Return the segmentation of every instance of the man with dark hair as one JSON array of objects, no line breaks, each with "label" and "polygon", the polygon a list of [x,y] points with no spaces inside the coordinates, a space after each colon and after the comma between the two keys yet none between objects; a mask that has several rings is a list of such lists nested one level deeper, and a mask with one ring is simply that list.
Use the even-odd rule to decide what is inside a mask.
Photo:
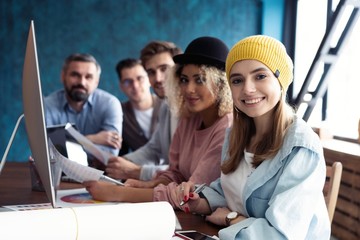
[{"label": "man with dark hair", "polygon": [[119,156],[123,155],[136,150],[148,142],[157,126],[159,109],[162,101],[155,95],[151,93],[150,88],[151,87],[147,73],[142,65],[140,60],[128,58],[129,59],[124,59],[118,62],[116,66],[116,71],[118,75],[120,90],[127,96],[128,101],[121,103],[124,114],[122,141],[122,146],[120,150]]},{"label": "man with dark hair", "polygon": [[101,71],[101,67],[94,57],[89,54],[79,54],[75,53],[66,58],[61,73],[61,80],[65,88],[57,91],[44,98],[46,124],[48,126],[61,125],[69,122],[75,125],[79,131],[95,144],[99,145],[103,150],[107,151],[116,156],[117,156],[121,145],[121,140],[123,115],[121,106],[119,101],[116,97],[105,91],[97,88],[98,87]]},{"label": "man with dark hair", "polygon": [[[159,123],[149,142],[137,150],[122,157],[112,158],[110,159],[106,169],[108,175],[117,179],[130,179],[149,180],[155,175],[157,171],[167,169],[168,167],[168,154],[172,136],[177,126],[177,118],[171,115],[169,107],[166,100],[163,100],[159,112]],[[158,97],[164,99],[165,97],[164,84],[168,77],[169,71],[175,64],[172,57],[183,52],[174,43],[162,41],[153,41],[149,43],[142,49],[140,58],[149,78],[151,86]]]},{"label": "man with dark hair", "polygon": [[154,41],[149,43],[141,50],[141,54],[140,58],[146,71],[147,71],[152,88],[159,98],[165,98],[164,85],[170,68],[174,66],[174,63],[172,57],[181,53],[182,53],[181,49],[177,47],[174,43],[170,42],[162,41]]}]

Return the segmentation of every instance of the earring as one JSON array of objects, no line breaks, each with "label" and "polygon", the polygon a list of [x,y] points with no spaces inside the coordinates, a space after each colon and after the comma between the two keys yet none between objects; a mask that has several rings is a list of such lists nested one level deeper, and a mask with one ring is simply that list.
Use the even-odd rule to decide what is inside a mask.
[{"label": "earring", "polygon": [[234,105],[234,108],[236,112],[236,117],[239,118],[240,116],[240,112],[241,112],[239,108],[238,107]]}]

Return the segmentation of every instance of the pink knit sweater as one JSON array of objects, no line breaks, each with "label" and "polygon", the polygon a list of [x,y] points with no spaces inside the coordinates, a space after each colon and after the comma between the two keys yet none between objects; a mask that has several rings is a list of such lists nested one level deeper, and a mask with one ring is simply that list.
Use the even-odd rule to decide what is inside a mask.
[{"label": "pink knit sweater", "polygon": [[227,114],[215,122],[211,127],[201,130],[199,130],[202,120],[199,116],[195,116],[181,119],[174,135],[169,152],[169,169],[158,173],[155,178],[164,178],[168,179],[172,182],[166,186],[162,184],[154,188],[154,192],[153,201],[167,201],[174,207],[178,204],[176,199],[172,200],[170,193],[171,189],[175,187],[182,182],[191,181],[199,184],[204,183],[209,184],[220,176],[220,172],[221,152],[226,128],[230,127],[232,123],[232,114]]}]

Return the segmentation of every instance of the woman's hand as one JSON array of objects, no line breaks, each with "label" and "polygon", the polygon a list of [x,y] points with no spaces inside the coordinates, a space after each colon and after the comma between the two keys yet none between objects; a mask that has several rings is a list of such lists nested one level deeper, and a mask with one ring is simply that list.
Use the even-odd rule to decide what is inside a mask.
[{"label": "woman's hand", "polygon": [[227,214],[231,212],[228,208],[218,208],[210,215],[206,216],[206,221],[208,221],[220,226],[226,226],[226,221],[225,221]]},{"label": "woman's hand", "polygon": [[205,199],[201,199],[199,195],[200,194],[195,193],[195,185],[193,182],[189,181],[190,182],[184,182],[180,184],[175,188],[171,191],[172,198],[176,204],[177,207],[185,212],[189,213],[208,214],[210,213],[210,208],[207,201]]},{"label": "woman's hand", "polygon": [[86,181],[82,183],[93,198],[94,199],[96,200],[109,202],[114,201],[119,201],[119,199],[117,199],[117,196],[121,195],[121,188],[124,188],[111,183],[110,183],[102,181]]},{"label": "woman's hand", "polygon": [[[208,221],[220,226],[227,226],[226,219],[227,215],[231,212],[228,208],[224,207],[220,207],[222,208],[218,208],[210,215],[206,216],[206,221]],[[231,224],[234,224],[243,220],[247,218],[239,214],[235,219],[231,221]]]},{"label": "woman's hand", "polygon": [[157,186],[157,182],[155,181],[144,181],[133,179],[129,179],[124,183],[126,187],[143,188],[153,188]]}]

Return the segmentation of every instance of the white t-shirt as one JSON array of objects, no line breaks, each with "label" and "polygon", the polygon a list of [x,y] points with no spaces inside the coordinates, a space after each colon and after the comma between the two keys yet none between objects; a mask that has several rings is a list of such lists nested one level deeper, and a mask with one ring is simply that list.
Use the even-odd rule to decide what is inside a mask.
[{"label": "white t-shirt", "polygon": [[147,139],[148,138],[149,140],[150,136],[150,132],[151,122],[153,112],[153,108],[152,108],[142,111],[134,109],[134,111],[136,119],[144,133]]},{"label": "white t-shirt", "polygon": [[243,193],[244,187],[247,181],[247,179],[255,169],[252,165],[253,158],[254,154],[244,151],[244,159],[240,163],[237,169],[233,172],[229,174],[225,174],[221,173],[221,183],[227,203],[228,207],[231,211],[236,211],[245,216],[245,210],[243,200]]}]

